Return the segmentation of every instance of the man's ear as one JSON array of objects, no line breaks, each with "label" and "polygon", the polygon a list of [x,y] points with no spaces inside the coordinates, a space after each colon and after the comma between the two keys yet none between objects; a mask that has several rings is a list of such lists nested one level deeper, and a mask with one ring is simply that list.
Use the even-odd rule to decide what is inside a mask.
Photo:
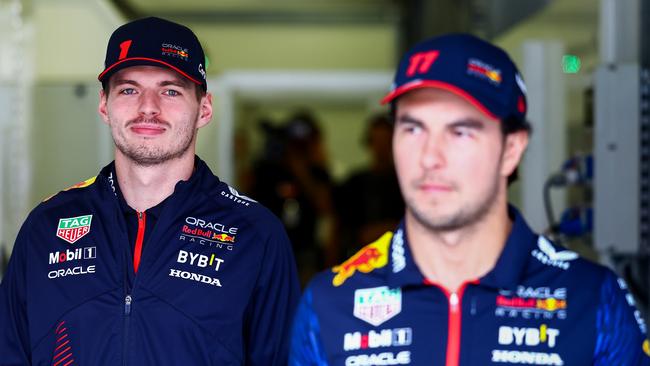
[{"label": "man's ear", "polygon": [[521,161],[524,153],[528,144],[529,134],[527,130],[519,130],[521,131],[512,132],[506,135],[504,143],[503,155],[502,156],[501,172],[502,176],[506,177],[511,175]]},{"label": "man's ear", "polygon": [[109,118],[107,108],[107,102],[108,96],[104,91],[103,89],[100,89],[99,95],[99,99],[98,112],[104,123],[109,124]]},{"label": "man's ear", "polygon": [[213,113],[212,100],[212,94],[208,92],[202,97],[199,103],[199,115],[196,128],[200,128],[205,126],[211,121]]}]

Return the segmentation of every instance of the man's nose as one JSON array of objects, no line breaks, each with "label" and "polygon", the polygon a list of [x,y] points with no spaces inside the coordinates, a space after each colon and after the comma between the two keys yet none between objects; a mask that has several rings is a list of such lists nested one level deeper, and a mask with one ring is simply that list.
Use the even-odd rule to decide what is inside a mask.
[{"label": "man's nose", "polygon": [[434,135],[430,135],[426,140],[423,146],[420,161],[421,167],[428,170],[433,169],[438,169],[446,165],[446,159],[444,151],[445,149],[445,143],[444,138]]},{"label": "man's nose", "polygon": [[143,91],[140,97],[139,113],[144,116],[155,116],[159,114],[160,110],[158,96],[155,91]]}]

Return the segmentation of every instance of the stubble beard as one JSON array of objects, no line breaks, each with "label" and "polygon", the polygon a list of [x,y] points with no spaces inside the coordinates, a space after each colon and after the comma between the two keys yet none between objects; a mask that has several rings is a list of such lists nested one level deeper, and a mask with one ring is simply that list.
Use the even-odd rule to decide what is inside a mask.
[{"label": "stubble beard", "polygon": [[407,209],[411,215],[420,225],[433,232],[447,232],[456,231],[460,229],[470,227],[479,222],[488,215],[496,203],[499,191],[499,176],[495,175],[494,179],[490,182],[490,187],[480,199],[480,201],[465,204],[451,213],[443,216],[438,216],[434,211],[435,207],[431,208],[423,207],[414,197],[405,198]]},{"label": "stubble beard", "polygon": [[[113,138],[116,148],[128,159],[138,166],[149,167],[161,164],[184,156],[192,145],[196,135],[197,130],[195,129],[193,123],[182,123],[183,128],[176,134],[174,143],[168,146],[150,146],[146,141],[134,143],[128,143],[124,135],[123,130],[113,130]],[[170,126],[166,122],[155,119],[147,119],[137,118],[126,123],[125,128],[134,123],[139,122],[158,123]]]}]

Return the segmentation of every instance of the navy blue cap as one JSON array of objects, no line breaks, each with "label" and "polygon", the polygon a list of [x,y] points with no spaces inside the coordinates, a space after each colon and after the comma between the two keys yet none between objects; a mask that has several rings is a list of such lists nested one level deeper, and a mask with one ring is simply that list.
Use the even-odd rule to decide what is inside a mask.
[{"label": "navy blue cap", "polygon": [[149,17],[130,22],[121,26],[113,32],[108,43],[104,71],[97,77],[103,84],[116,72],[127,67],[143,65],[166,67],[172,69],[193,82],[202,86],[203,90],[207,90],[206,71],[206,58],[202,47],[196,35],[187,27],[164,19],[153,17]]},{"label": "navy blue cap", "polygon": [[382,99],[382,104],[395,101],[397,97],[414,89],[429,87],[444,89],[463,97],[489,117],[500,120],[508,118],[524,121],[527,108],[525,85],[515,64],[504,50],[469,34],[450,34],[429,39],[419,43],[406,53],[399,65],[390,93]]}]

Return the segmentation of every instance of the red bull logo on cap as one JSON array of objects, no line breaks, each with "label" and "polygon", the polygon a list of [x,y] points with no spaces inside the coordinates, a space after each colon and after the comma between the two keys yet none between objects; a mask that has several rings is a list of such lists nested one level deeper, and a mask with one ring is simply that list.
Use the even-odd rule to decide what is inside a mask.
[{"label": "red bull logo on cap", "polygon": [[369,273],[375,269],[380,268],[386,265],[388,261],[388,249],[392,235],[392,233],[386,233],[378,240],[366,246],[340,265],[333,267],[332,271],[336,274],[332,280],[332,284],[337,287],[341,285],[357,271],[364,273]]},{"label": "red bull logo on cap", "polygon": [[467,69],[468,73],[485,78],[486,78],[496,85],[500,84],[502,80],[501,71],[495,68],[488,64],[476,59],[470,59],[468,63]]}]

